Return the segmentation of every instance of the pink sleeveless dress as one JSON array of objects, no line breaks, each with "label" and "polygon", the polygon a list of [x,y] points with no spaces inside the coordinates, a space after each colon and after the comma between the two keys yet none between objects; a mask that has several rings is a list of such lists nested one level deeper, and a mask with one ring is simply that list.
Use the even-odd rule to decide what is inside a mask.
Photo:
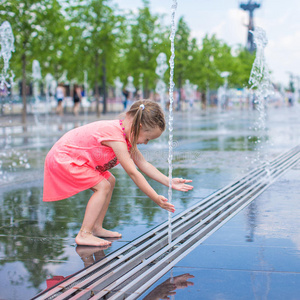
[{"label": "pink sleeveless dress", "polygon": [[47,155],[45,160],[44,177],[43,201],[58,201],[69,197],[94,186],[104,179],[108,179],[111,175],[109,171],[107,171],[119,163],[115,154],[112,148],[102,145],[102,141],[114,141],[127,143],[127,147],[129,152],[131,147],[129,141],[125,139],[119,120],[106,121],[106,120],[91,123],[74,129],[68,132],[57,141]]}]

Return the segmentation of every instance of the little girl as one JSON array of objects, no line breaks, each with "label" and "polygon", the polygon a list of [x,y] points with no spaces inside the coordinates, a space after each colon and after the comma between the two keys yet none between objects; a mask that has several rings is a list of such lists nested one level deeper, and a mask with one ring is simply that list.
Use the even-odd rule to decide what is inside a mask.
[{"label": "little girl", "polygon": [[[156,193],[136,167],[142,172],[151,178],[167,186],[169,185],[169,178],[160,172],[155,167],[145,160],[141,153],[137,148],[137,144],[146,144],[151,140],[158,138],[165,129],[165,121],[163,112],[158,104],[150,100],[141,100],[134,103],[126,114],[125,120],[98,121],[79,127],[68,132],[58,140],[49,152],[45,161],[43,201],[55,201],[67,198],[86,189],[90,189],[94,192],[88,202],[81,228],[75,239],[77,245],[106,246],[112,243],[102,238],[121,237],[120,233],[107,230],[102,227],[103,221],[111,199],[115,183],[115,178],[108,170],[120,163],[127,173],[138,187],[152,200],[162,208],[174,213],[175,208],[165,197]],[[190,180],[175,178],[172,181],[172,188],[181,191],[190,191],[193,187],[187,184]]]}]

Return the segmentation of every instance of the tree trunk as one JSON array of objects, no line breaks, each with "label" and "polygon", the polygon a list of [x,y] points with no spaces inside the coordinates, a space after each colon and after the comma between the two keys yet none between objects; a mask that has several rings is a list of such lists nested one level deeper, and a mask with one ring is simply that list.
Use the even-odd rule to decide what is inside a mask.
[{"label": "tree trunk", "polygon": [[182,97],[181,93],[182,81],[182,75],[180,72],[178,79],[178,101],[176,110],[180,111],[181,109],[181,103]]},{"label": "tree trunk", "polygon": [[22,58],[22,100],[23,104],[22,111],[22,123],[24,124],[26,123],[27,113],[26,88],[26,55],[27,54],[23,53]]},{"label": "tree trunk", "polygon": [[206,107],[209,107],[211,103],[210,102],[210,92],[209,85],[207,82],[206,87]]},{"label": "tree trunk", "polygon": [[144,99],[148,99],[150,95],[149,86],[149,80],[147,76],[144,81]]},{"label": "tree trunk", "polygon": [[59,79],[58,72],[58,64],[55,64],[54,67],[54,77],[57,83],[58,84],[59,84],[58,79]]},{"label": "tree trunk", "polygon": [[202,110],[206,110],[206,101],[207,91],[205,90],[203,90],[201,94],[201,108]]},{"label": "tree trunk", "polygon": [[102,70],[103,74],[102,79],[103,97],[103,114],[106,114],[107,110],[107,99],[106,82],[106,62],[105,55],[103,55],[102,62]]},{"label": "tree trunk", "polygon": [[97,117],[100,117],[99,100],[99,93],[98,78],[99,72],[98,74],[99,62],[99,55],[100,54],[96,53],[95,58],[95,91],[96,107],[96,111]]}]

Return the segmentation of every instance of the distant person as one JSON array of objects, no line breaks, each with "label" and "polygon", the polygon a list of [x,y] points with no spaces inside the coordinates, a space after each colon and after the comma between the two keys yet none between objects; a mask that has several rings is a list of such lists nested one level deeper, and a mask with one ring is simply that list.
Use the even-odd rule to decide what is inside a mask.
[{"label": "distant person", "polygon": [[288,104],[289,106],[293,106],[293,94],[290,90],[288,93]]},{"label": "distant person", "polygon": [[122,92],[122,93],[124,97],[123,106],[124,106],[124,110],[126,110],[128,102],[129,91],[128,91],[124,88]]},{"label": "distant person", "polygon": [[79,87],[75,85],[73,91],[73,101],[74,105],[73,108],[73,112],[75,116],[78,116],[80,108],[81,96],[81,91],[80,87]]},{"label": "distant person", "polygon": [[[169,187],[169,179],[146,160],[137,148],[137,144],[146,144],[151,140],[158,138],[165,129],[165,119],[162,109],[156,102],[149,100],[141,100],[134,103],[126,114],[124,120],[104,120],[91,123],[74,129],[65,134],[50,150],[45,161],[43,201],[58,201],[72,196],[84,190],[90,189],[94,192],[88,202],[81,228],[75,239],[77,245],[106,246],[112,243],[102,238],[117,238],[122,237],[120,233],[107,230],[102,227],[103,221],[110,202],[115,184],[115,178],[108,170],[120,163],[135,184],[152,200],[163,209],[171,212],[175,211],[174,205],[168,202],[165,197],[156,193],[142,174],[137,170],[136,166],[149,177],[164,185]],[[193,187],[187,184],[190,180],[175,178],[172,181],[172,188],[181,191],[190,191]]]},{"label": "distant person", "polygon": [[140,100],[144,97],[142,97],[142,92],[139,88],[136,92],[134,97],[134,101]]},{"label": "distant person", "polygon": [[61,117],[63,114],[63,102],[65,94],[64,95],[64,90],[63,86],[58,85],[56,89],[56,93],[55,98],[56,96],[57,102],[56,113],[60,115]]}]

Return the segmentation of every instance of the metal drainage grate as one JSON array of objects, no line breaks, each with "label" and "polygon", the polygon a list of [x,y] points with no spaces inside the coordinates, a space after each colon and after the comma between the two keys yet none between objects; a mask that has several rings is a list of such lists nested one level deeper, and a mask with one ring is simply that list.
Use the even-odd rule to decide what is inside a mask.
[{"label": "metal drainage grate", "polygon": [[162,224],[140,237],[87,268],[80,271],[71,277],[52,288],[35,297],[34,299],[127,299],[136,299],[155,282],[208,237],[259,195],[285,172],[299,162],[300,156],[300,146],[298,146],[279,156],[269,164],[263,164],[250,172],[239,180],[214,193],[172,219],[172,242],[168,244],[168,221]]}]

